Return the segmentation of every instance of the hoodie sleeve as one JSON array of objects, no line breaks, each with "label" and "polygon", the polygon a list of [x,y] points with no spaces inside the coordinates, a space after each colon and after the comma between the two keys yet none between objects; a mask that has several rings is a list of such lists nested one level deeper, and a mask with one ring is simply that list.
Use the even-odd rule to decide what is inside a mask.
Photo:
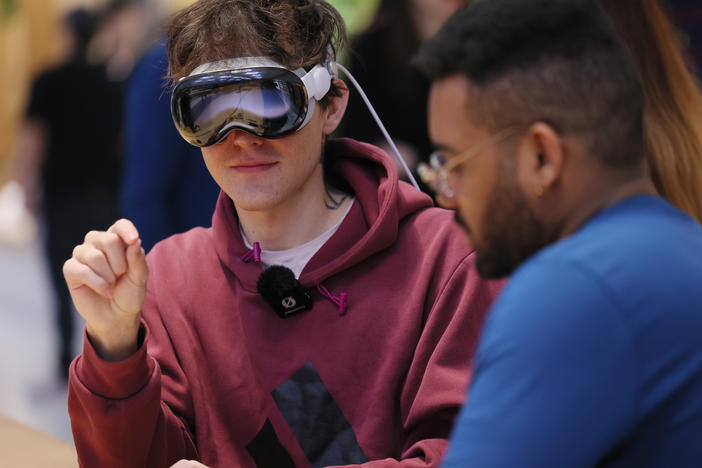
[{"label": "hoodie sleeve", "polygon": [[[121,362],[108,362],[100,359],[85,333],[83,354],[74,361],[70,372],[68,404],[75,444],[80,465],[86,467],[167,467],[182,458],[198,458],[192,434],[187,421],[191,420],[192,410],[187,381],[172,348],[164,348],[163,343],[170,344],[165,327],[152,319],[148,327],[142,323],[140,348],[133,356]],[[159,349],[147,352],[147,342],[160,341]]]},{"label": "hoodie sleeve", "polygon": [[441,287],[436,300],[427,306],[426,321],[401,392],[400,406],[402,421],[406,436],[400,459],[375,460],[361,465],[366,468],[395,467],[438,467],[447,448],[454,420],[464,402],[472,371],[472,362],[485,316],[490,305],[503,285],[503,281],[486,281],[479,277],[475,265],[475,253],[473,252],[462,260],[446,281],[440,283]]}]

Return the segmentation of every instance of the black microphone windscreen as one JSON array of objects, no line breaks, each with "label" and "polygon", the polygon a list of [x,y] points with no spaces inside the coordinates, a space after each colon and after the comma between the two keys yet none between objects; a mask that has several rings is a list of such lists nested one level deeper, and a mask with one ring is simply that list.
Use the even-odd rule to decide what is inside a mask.
[{"label": "black microphone windscreen", "polygon": [[311,296],[302,286],[295,277],[293,271],[286,267],[279,265],[273,265],[264,270],[257,280],[257,289],[262,298],[269,303],[276,313],[281,317],[285,318],[297,312],[310,309],[312,306]]},{"label": "black microphone windscreen", "polygon": [[284,266],[277,265],[273,265],[264,270],[257,280],[257,289],[260,295],[267,301],[271,298],[278,298],[285,294],[285,292],[295,288],[297,281],[292,270]]}]

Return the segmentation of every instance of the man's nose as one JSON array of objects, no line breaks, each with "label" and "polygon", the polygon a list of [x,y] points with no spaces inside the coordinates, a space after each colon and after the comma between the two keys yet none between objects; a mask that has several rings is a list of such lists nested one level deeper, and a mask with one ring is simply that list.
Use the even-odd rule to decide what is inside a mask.
[{"label": "man's nose", "polygon": [[257,136],[243,130],[237,129],[233,129],[217,144],[230,145],[234,145],[242,147],[260,146],[263,142],[263,138]]}]

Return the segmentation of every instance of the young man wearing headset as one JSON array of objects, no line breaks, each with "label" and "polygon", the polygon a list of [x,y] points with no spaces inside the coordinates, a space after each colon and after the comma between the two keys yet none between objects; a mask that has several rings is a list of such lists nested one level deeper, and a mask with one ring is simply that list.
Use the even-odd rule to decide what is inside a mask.
[{"label": "young man wearing headset", "polygon": [[430,198],[399,180],[391,158],[373,146],[348,139],[326,140],[344,116],[349,90],[335,75],[334,50],[344,36],[343,22],[336,11],[324,1],[256,1],[200,0],[175,16],[168,32],[170,68],[175,84],[172,105],[174,120],[184,138],[201,147],[206,166],[222,190],[210,229],[198,228],[158,243],[145,259],[136,228],[127,220],[119,220],[105,232],[89,232],[63,270],[77,309],[87,319],[83,354],[74,361],[70,375],[69,409],[79,459],[83,466],[166,467],[180,459],[196,459],[210,467],[319,466],[371,463],[375,466],[437,466],[469,379],[469,364],[485,312],[499,285],[478,279],[474,257],[451,212],[432,207]]}]

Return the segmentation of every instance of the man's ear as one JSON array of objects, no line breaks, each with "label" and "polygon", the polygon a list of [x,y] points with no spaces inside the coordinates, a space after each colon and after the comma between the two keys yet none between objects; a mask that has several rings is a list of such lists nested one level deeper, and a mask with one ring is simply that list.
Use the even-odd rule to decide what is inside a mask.
[{"label": "man's ear", "polygon": [[339,90],[339,95],[331,98],[327,106],[323,111],[323,133],[325,136],[331,134],[338,126],[345,112],[348,103],[349,93],[348,87],[346,85],[342,80],[335,79],[334,82],[337,86]]},{"label": "man's ear", "polygon": [[520,177],[525,193],[541,197],[548,193],[562,176],[564,153],[564,146],[562,138],[549,124],[538,122],[531,125],[519,149],[519,155]]}]

